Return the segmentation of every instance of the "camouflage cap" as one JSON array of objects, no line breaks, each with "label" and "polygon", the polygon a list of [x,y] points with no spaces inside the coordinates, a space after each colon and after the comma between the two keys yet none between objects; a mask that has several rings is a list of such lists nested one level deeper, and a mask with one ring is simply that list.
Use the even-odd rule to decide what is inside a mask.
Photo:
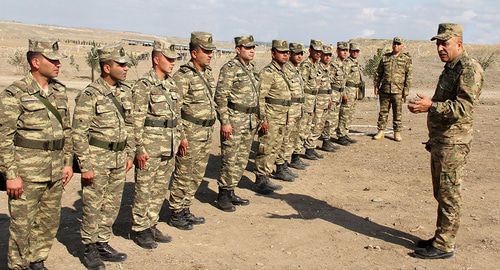
[{"label": "camouflage cap", "polygon": [[234,37],[235,45],[236,47],[240,46],[247,47],[255,47],[256,45],[256,44],[252,35],[249,35],[245,36]]},{"label": "camouflage cap", "polygon": [[175,59],[180,57],[180,56],[175,50],[175,45],[162,40],[155,40],[153,44],[153,51],[160,52],[166,57],[170,59]]},{"label": "camouflage cap", "polygon": [[344,50],[348,50],[349,48],[349,47],[348,43],[343,41],[339,41],[338,43],[337,41],[337,49]]},{"label": "camouflage cap", "polygon": [[323,44],[322,49],[323,54],[330,55],[334,54],[333,53],[333,46],[329,45],[324,45]]},{"label": "camouflage cap", "polygon": [[289,50],[295,53],[299,53],[304,52],[304,45],[301,43],[289,43]]},{"label": "camouflage cap", "polygon": [[28,51],[31,52],[35,52],[40,53],[45,57],[51,60],[58,60],[64,57],[59,53],[59,47],[58,42],[57,40],[41,39],[29,39],[29,47]]},{"label": "camouflage cap", "polygon": [[395,44],[393,43],[399,44],[403,44],[403,39],[400,37],[394,37],[392,43]]},{"label": "camouflage cap", "polygon": [[323,45],[322,41],[318,40],[311,39],[310,44],[310,48],[311,46],[314,50],[321,51],[322,51],[323,47]]},{"label": "camouflage cap", "polygon": [[453,23],[441,23],[438,28],[437,35],[431,38],[431,41],[438,39],[439,40],[444,40],[444,41],[448,40],[453,37],[462,37],[463,32],[463,28],[461,25]]},{"label": "camouflage cap", "polygon": [[288,42],[285,40],[272,40],[272,48],[279,51],[289,51]]},{"label": "camouflage cap", "polygon": [[213,41],[212,34],[207,32],[192,32],[191,35],[190,43],[194,44],[192,45],[197,45],[206,50],[207,50],[211,51],[216,50],[216,46],[213,43]]},{"label": "camouflage cap", "polygon": [[99,58],[100,63],[108,60],[112,60],[118,63],[127,63],[131,60],[130,59],[125,52],[124,48],[123,48],[122,44],[114,44],[106,46],[97,49],[97,53]]},{"label": "camouflage cap", "polygon": [[349,50],[354,51],[360,51],[360,47],[359,44],[355,43],[349,43]]}]

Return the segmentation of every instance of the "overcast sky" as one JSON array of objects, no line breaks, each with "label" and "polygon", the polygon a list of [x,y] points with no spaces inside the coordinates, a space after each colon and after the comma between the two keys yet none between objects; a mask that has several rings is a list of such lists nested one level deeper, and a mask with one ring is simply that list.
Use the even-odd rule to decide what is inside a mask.
[{"label": "overcast sky", "polygon": [[0,20],[11,20],[34,24],[48,24],[75,27],[96,28],[123,31],[132,31],[171,37],[189,37],[189,33],[194,30],[213,32],[215,40],[231,40],[236,35],[253,34],[258,41],[269,41],[273,39],[283,39],[308,44],[311,37],[331,43],[356,37],[379,38],[391,38],[397,35],[406,39],[427,40],[436,33],[438,23],[443,22],[454,22],[463,24],[465,29],[464,38],[466,43],[500,44],[500,1],[488,0],[446,0],[396,1],[383,0],[379,1],[325,0],[193,0],[183,1],[161,0],[17,0],[0,0]]}]

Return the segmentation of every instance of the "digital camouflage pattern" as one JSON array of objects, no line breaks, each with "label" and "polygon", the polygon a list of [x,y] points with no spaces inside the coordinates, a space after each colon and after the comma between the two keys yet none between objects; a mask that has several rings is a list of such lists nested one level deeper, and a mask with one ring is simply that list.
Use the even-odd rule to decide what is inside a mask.
[{"label": "digital camouflage pattern", "polygon": [[[173,127],[174,123],[180,121],[180,102],[174,80],[170,76],[163,80],[159,78],[155,70],[151,69],[148,73],[138,80],[132,89],[134,132],[134,137],[137,155],[149,154],[149,158],[144,169],[135,169],[135,192],[132,213],[133,221],[132,230],[138,232],[152,227],[157,224],[161,207],[166,197],[169,181],[174,168],[174,157],[178,147],[181,129],[181,125]],[[162,126],[149,124],[150,123],[162,123],[172,121],[171,126],[166,125]]]},{"label": "digital camouflage pattern", "polygon": [[306,123],[302,126],[301,133],[301,137],[304,142],[304,147],[307,149],[314,149],[316,146],[312,137],[312,132],[313,124],[312,124],[317,92],[319,88],[318,88],[321,78],[319,71],[319,62],[313,63],[310,57],[302,62],[299,69],[304,83],[304,96],[305,100],[303,105],[303,109],[304,113],[303,118],[301,122]]},{"label": "digital camouflage pattern", "polygon": [[290,103],[291,99],[290,87],[283,70],[276,61],[273,61],[265,67],[259,74],[260,80],[259,94],[260,118],[269,124],[269,128],[266,134],[259,134],[259,147],[257,155],[255,159],[255,174],[258,176],[270,176],[273,170],[278,153],[281,148],[284,141],[284,137],[287,121],[288,110],[290,106],[277,104],[270,104],[267,100],[271,99]]},{"label": "digital camouflage pattern", "polygon": [[[65,86],[53,78],[49,83],[48,90],[42,90],[30,73],[21,80],[15,82],[0,93],[0,164],[5,173],[7,179],[22,177],[24,191],[21,197],[17,199],[9,198],[9,212],[11,217],[9,230],[10,234],[8,256],[8,267],[12,269],[22,269],[27,268],[30,262],[46,260],[59,226],[60,206],[62,190],[63,166],[71,166],[72,160],[72,146],[71,129],[68,108],[68,100]],[[31,140],[43,141],[64,139],[65,143],[62,150],[49,151],[15,146],[14,142],[16,137],[20,137]],[[63,120],[62,126],[57,119],[37,97],[32,95],[38,93],[47,99],[57,109]]]},{"label": "digital camouflage pattern", "polygon": [[[255,68],[253,63],[247,65],[237,56],[230,60],[221,68],[215,93],[215,101],[217,105],[217,109],[218,117],[222,125],[231,124],[233,132],[229,139],[221,138],[222,163],[220,179],[218,181],[219,186],[230,189],[234,189],[240,180],[247,165],[251,147],[258,125],[258,76],[255,72]],[[251,41],[237,40],[236,44],[240,43],[253,45],[253,37]],[[255,112],[245,111],[243,109],[249,109],[254,108]],[[227,107],[230,102],[231,108]]]},{"label": "digital camouflage pattern", "polygon": [[327,138],[331,138],[336,132],[339,122],[339,117],[341,102],[342,95],[346,94],[345,93],[345,88],[347,73],[349,70],[348,62],[345,60],[343,61],[337,58],[331,61],[329,68],[330,68],[330,77],[332,93],[331,96],[331,102],[330,107],[328,113],[325,118],[325,125],[322,137]]},{"label": "digital camouflage pattern", "polygon": [[327,93],[332,91],[331,84],[331,71],[329,66],[319,61],[319,71],[320,81],[318,85],[318,94],[316,95],[316,99],[312,123],[312,132],[311,139],[314,145],[314,141],[319,139],[322,134],[326,124],[327,118],[332,101],[332,93]]},{"label": "digital camouflage pattern", "polygon": [[347,136],[349,132],[349,128],[352,118],[354,114],[357,96],[358,91],[363,87],[363,83],[361,75],[361,68],[358,62],[358,60],[351,57],[348,57],[346,61],[346,81],[344,91],[344,95],[347,96],[347,102],[342,102],[340,106],[339,117],[339,121],[337,133],[338,136]]},{"label": "digital camouflage pattern", "polygon": [[433,184],[434,196],[438,202],[438,214],[435,235],[436,239],[433,243],[434,247],[447,252],[453,251],[455,247],[455,239],[460,223],[462,199],[461,194],[461,185],[464,175],[466,160],[470,149],[470,145],[473,135],[473,116],[474,106],[478,103],[483,83],[483,70],[477,61],[473,59],[464,51],[455,61],[446,64],[438,82],[435,93],[432,98],[433,104],[428,114],[427,121],[431,151],[431,169]]},{"label": "digital camouflage pattern", "polygon": [[[108,242],[112,233],[112,226],[119,211],[125,178],[125,165],[127,160],[132,160],[134,156],[133,121],[131,112],[132,108],[132,101],[130,85],[120,82],[115,86],[111,86],[101,77],[80,92],[76,99],[75,111],[73,117],[73,130],[74,152],[77,157],[82,173],[93,169],[95,176],[92,183],[82,181],[83,216],[81,226],[81,235],[84,245],[98,242]],[[125,150],[117,151],[101,148],[90,144],[90,137],[107,142],[126,142]],[[124,119],[111,99],[107,96],[110,92],[115,97],[124,109],[125,115]]]},{"label": "digital camouflage pattern", "polygon": [[[181,117],[181,123],[184,135],[189,144],[188,150],[185,156],[176,155],[176,164],[171,182],[169,202],[171,210],[178,211],[191,206],[194,195],[200,184],[203,178],[208,161],[213,131],[213,125],[207,126],[203,126],[189,121]],[[192,61],[181,66],[178,71],[174,74],[173,79],[177,86],[179,96],[182,101],[181,108],[181,113],[202,120],[207,121],[216,119],[216,106],[213,98],[213,94],[215,90],[215,82],[212,73],[211,68],[207,67],[203,72],[197,72]]]}]

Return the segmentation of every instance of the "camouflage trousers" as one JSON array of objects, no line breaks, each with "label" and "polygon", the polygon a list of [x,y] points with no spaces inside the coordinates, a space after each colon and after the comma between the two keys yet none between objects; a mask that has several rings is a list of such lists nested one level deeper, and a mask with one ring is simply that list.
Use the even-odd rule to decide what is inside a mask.
[{"label": "camouflage trousers", "polygon": [[252,121],[247,114],[239,119],[236,116],[231,118],[231,122],[233,130],[233,133],[229,139],[225,140],[221,137],[221,146],[222,158],[221,175],[218,181],[218,186],[230,189],[234,189],[239,182],[244,172],[247,165],[254,137],[257,129],[257,125],[252,125]]},{"label": "camouflage trousers", "polygon": [[343,94],[347,96],[347,102],[343,102],[340,104],[339,117],[339,121],[337,131],[337,136],[341,137],[342,136],[347,136],[349,133],[349,127],[353,117],[355,109],[357,92],[359,88],[346,87]]},{"label": "camouflage trousers", "polygon": [[156,225],[159,219],[159,213],[167,194],[169,181],[173,172],[175,159],[172,157],[155,157],[148,160],[145,169],[139,170],[136,166],[135,177],[135,189],[134,202],[132,210],[133,223],[132,228],[133,231],[138,232],[152,227]]},{"label": "camouflage trousers", "polygon": [[394,131],[400,131],[402,127],[401,121],[402,117],[402,94],[393,94],[379,93],[379,100],[380,108],[378,120],[377,124],[378,130],[385,130],[387,124],[388,116],[391,106],[393,113],[393,127]]},{"label": "camouflage trousers", "polygon": [[10,225],[9,229],[10,235],[8,253],[8,269],[27,269],[30,262],[43,261],[47,259],[59,226],[62,191],[63,193],[62,181],[48,182],[33,182],[23,181],[24,192],[20,198],[16,199],[9,198]]},{"label": "camouflage trousers", "polygon": [[311,137],[309,139],[314,147],[309,148],[316,148],[315,141],[319,139],[323,133],[323,129],[325,128],[325,125],[330,106],[331,106],[331,96],[327,94],[318,94],[317,97],[313,115],[312,124]]},{"label": "camouflage trousers", "polygon": [[455,238],[459,228],[460,222],[462,201],[461,192],[461,186],[464,176],[464,169],[467,157],[470,150],[470,145],[466,144],[460,145],[455,145],[437,144],[433,143],[431,147],[431,169],[434,197],[438,203],[437,220],[436,224],[435,239],[433,246],[443,251],[449,252],[454,250],[455,246]]},{"label": "camouflage trousers", "polygon": [[119,212],[124,185],[126,177],[125,169],[125,165],[120,168],[105,168],[106,160],[99,160],[94,168],[94,178],[91,184],[82,180],[82,189],[83,211],[81,226],[81,235],[83,244],[89,244],[99,242],[108,242],[112,234],[112,226]]},{"label": "camouflage trousers", "polygon": [[331,95],[331,99],[332,101],[329,109],[326,116],[325,117],[325,124],[323,130],[320,131],[322,132],[321,137],[322,137],[327,139],[333,137],[336,133],[337,128],[339,123],[339,109],[340,111],[342,93],[338,91],[334,91]]},{"label": "camouflage trousers", "polygon": [[256,176],[271,176],[272,173],[275,166],[278,153],[281,148],[284,141],[284,135],[287,127],[286,125],[273,122],[270,121],[268,130],[266,134],[259,134],[259,145],[257,155],[255,159],[255,172]]},{"label": "camouflage trousers", "polygon": [[202,141],[198,140],[188,140],[189,146],[186,156],[175,155],[175,167],[170,186],[169,206],[171,210],[176,212],[191,206],[196,192],[203,179],[206,167],[208,163],[211,147],[211,138]]},{"label": "camouflage trousers", "polygon": [[306,143],[309,136],[310,136],[311,130],[312,118],[312,114],[307,113],[303,111],[301,116],[298,121],[297,125],[299,129],[298,133],[299,133],[295,146],[293,153],[302,153],[305,148]]},{"label": "camouflage trousers", "polygon": [[276,164],[282,164],[286,161],[290,161],[292,155],[295,151],[300,140],[300,135],[301,127],[298,125],[302,115],[302,103],[293,103],[289,110],[287,122],[282,145],[277,157]]}]

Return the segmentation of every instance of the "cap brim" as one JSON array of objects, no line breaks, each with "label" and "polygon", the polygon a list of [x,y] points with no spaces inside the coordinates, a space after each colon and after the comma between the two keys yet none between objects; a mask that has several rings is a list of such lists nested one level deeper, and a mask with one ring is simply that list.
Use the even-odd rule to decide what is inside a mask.
[{"label": "cap brim", "polygon": [[130,62],[130,58],[127,56],[123,56],[123,57],[112,59],[114,61],[118,63],[119,63],[123,64],[128,63]]},{"label": "cap brim", "polygon": [[309,46],[311,47],[315,50],[318,51],[322,51],[322,47],[321,46],[317,46],[311,45],[313,46]]},{"label": "cap brim", "polygon": [[167,51],[167,52],[162,51],[162,54],[167,58],[172,59],[176,59],[180,58],[180,55],[176,52]]},{"label": "cap brim", "polygon": [[258,45],[254,43],[256,42],[248,42],[250,43],[241,44],[241,46],[249,48],[247,47],[254,47]]},{"label": "cap brim", "polygon": [[199,46],[205,50],[212,51],[216,50],[216,46],[215,45],[211,45],[207,46],[203,45],[200,44]]},{"label": "cap brim", "polygon": [[432,37],[431,40],[432,41],[437,40],[441,40],[445,41],[450,39],[452,36],[448,34],[439,34],[437,35]]},{"label": "cap brim", "polygon": [[53,52],[49,53],[41,53],[42,55],[48,59],[53,60],[59,60],[63,58],[65,58],[62,54]]},{"label": "cap brim", "polygon": [[295,50],[290,50],[291,52],[296,53],[302,53],[305,51],[303,50],[297,49]]}]

